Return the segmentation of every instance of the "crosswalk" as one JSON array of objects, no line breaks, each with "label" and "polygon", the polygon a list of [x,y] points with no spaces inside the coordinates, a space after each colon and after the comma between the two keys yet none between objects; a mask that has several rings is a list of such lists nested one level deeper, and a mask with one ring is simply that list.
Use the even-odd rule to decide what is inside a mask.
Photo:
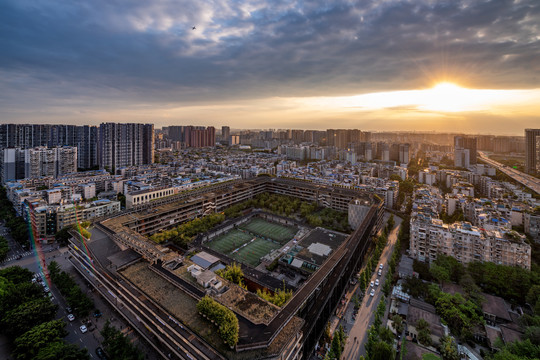
[{"label": "crosswalk", "polygon": [[34,252],[30,251],[28,251],[23,253],[10,256],[3,260],[2,263],[8,262],[14,260],[15,260],[19,257],[23,258],[32,254]]}]

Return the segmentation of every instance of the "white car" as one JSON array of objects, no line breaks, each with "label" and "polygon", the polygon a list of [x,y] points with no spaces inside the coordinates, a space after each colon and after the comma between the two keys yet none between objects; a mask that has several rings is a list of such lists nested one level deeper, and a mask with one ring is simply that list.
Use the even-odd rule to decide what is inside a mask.
[{"label": "white car", "polygon": [[379,266],[379,269],[382,270],[383,269],[383,265],[382,262]]},{"label": "white car", "polygon": [[75,320],[75,316],[72,314],[68,314],[67,317],[70,322]]},{"label": "white car", "polygon": [[86,333],[88,330],[86,326],[85,325],[81,325],[80,328],[81,333]]},{"label": "white car", "polygon": [[381,276],[382,274],[382,270],[379,269],[378,272],[378,276]]},{"label": "white car", "polygon": [[373,288],[370,293],[370,297],[371,295],[373,297],[375,294],[375,292]]},{"label": "white car", "polygon": [[379,279],[376,279],[375,282],[375,286],[378,286],[379,284]]},{"label": "white car", "polygon": [[374,281],[371,281],[370,286],[373,287],[374,287]]}]

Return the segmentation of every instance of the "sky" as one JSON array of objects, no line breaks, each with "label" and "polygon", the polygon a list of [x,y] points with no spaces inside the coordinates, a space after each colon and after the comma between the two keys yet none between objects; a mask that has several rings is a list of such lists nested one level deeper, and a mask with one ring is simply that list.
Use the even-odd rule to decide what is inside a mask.
[{"label": "sky", "polygon": [[306,129],[355,128],[372,131],[439,131],[523,135],[523,128],[540,127],[540,0],[449,1],[419,0],[328,1],[189,0],[100,0],[84,1],[62,0],[2,0],[0,7],[0,123],[42,123],[97,124],[104,122],[152,122],[158,127],[173,125],[230,126],[234,128],[293,128]]}]

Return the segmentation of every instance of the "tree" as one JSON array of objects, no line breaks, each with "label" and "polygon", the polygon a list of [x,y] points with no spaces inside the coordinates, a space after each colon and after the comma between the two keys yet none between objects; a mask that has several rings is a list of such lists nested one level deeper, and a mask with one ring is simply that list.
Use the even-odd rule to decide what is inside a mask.
[{"label": "tree", "polygon": [[528,292],[526,298],[526,302],[530,304],[535,310],[536,313],[540,314],[540,285],[533,285]]},{"label": "tree", "polygon": [[515,360],[513,359],[522,360],[536,359],[540,358],[540,346],[534,344],[528,339],[522,341],[517,341],[503,345],[500,351],[493,356],[493,360],[508,360],[506,359]]},{"label": "tree", "polygon": [[7,240],[2,236],[0,236],[0,262],[2,262],[6,257],[9,251],[9,246]]},{"label": "tree", "polygon": [[100,332],[104,339],[102,343],[106,352],[111,359],[126,360],[143,360],[143,355],[137,347],[133,346],[131,342],[123,333],[113,326],[111,325],[108,319],[101,332]]},{"label": "tree", "polygon": [[330,350],[334,359],[340,359],[341,357],[342,351],[344,344],[342,344],[342,340],[340,334],[340,330],[336,331],[332,340],[331,346],[331,350]]},{"label": "tree", "polygon": [[28,301],[7,312],[4,318],[0,319],[0,323],[5,334],[13,339],[21,335],[36,325],[45,322],[53,320],[55,316],[58,307],[47,298],[41,298]]},{"label": "tree", "polygon": [[14,284],[6,280],[4,284],[3,292],[0,296],[0,319],[2,319],[8,311],[28,301],[43,298],[43,290],[41,286],[30,282]]},{"label": "tree", "polygon": [[457,346],[453,338],[444,336],[441,340],[441,343],[439,347],[439,350],[441,354],[443,360],[459,360],[460,358],[458,351]]},{"label": "tree", "polygon": [[392,326],[396,331],[398,335],[401,334],[404,328],[403,320],[402,317],[397,314],[396,314],[391,317],[392,322]]},{"label": "tree", "polygon": [[223,341],[232,348],[237,344],[239,337],[239,325],[237,317],[231,310],[220,304],[207,295],[206,294],[197,304],[197,311],[206,318],[214,322],[218,328],[218,332]]},{"label": "tree", "polygon": [[71,225],[63,228],[55,234],[55,240],[61,245],[67,245],[69,240],[72,236],[69,232],[74,227]]},{"label": "tree", "polygon": [[52,281],[55,281],[55,278],[59,275],[61,271],[60,267],[57,262],[53,260],[50,263],[48,266],[49,274],[51,278]]},{"label": "tree", "polygon": [[391,214],[388,220],[387,225],[388,229],[391,230],[392,230],[395,224],[395,220],[393,214]]},{"label": "tree", "polygon": [[434,278],[438,280],[438,281],[441,285],[445,282],[448,282],[450,279],[450,275],[449,271],[445,267],[437,265],[433,263],[430,268],[430,273]]},{"label": "tree", "polygon": [[540,326],[531,326],[526,329],[524,339],[529,339],[532,343],[536,345],[540,345]]},{"label": "tree", "polygon": [[[42,348],[34,359],[37,360],[56,360],[60,359],[65,360],[90,360],[88,353],[86,349],[81,349],[77,346],[72,344],[65,343],[64,341],[53,341],[55,342],[48,343],[46,347]],[[127,360],[128,358],[118,358]],[[138,358],[130,358],[128,359],[137,359]],[[142,359],[140,356],[138,359]]]},{"label": "tree", "polygon": [[48,343],[60,340],[69,334],[65,329],[65,322],[61,320],[52,320],[33,327],[28,331],[20,336],[15,341],[15,347],[13,353],[18,360],[30,360],[35,358],[41,349],[46,347]]},{"label": "tree", "polygon": [[117,194],[117,198],[119,202],[120,200],[121,207],[123,210],[126,206],[126,196],[122,193],[121,192]]},{"label": "tree", "polygon": [[418,341],[422,344],[427,345],[425,346],[430,346],[432,342],[430,328],[429,329],[429,324],[425,319],[421,319],[417,321],[416,328],[418,331]]},{"label": "tree", "polygon": [[393,359],[395,356],[393,346],[383,341],[378,341],[380,342],[375,343],[372,351],[370,352],[369,357],[370,360],[384,360]]},{"label": "tree", "polygon": [[394,339],[395,339],[395,335],[392,332],[388,327],[380,327],[379,332],[379,339],[389,344],[393,345]]},{"label": "tree", "polygon": [[293,294],[292,290],[286,290],[284,284],[283,289],[277,289],[273,295],[265,289],[261,290],[257,288],[257,295],[262,298],[272,303],[277,306],[281,307],[291,298]]},{"label": "tree", "polygon": [[4,277],[10,281],[15,284],[26,282],[30,282],[32,278],[33,274],[29,269],[23,268],[19,266],[12,266],[7,268],[0,270],[0,276]]},{"label": "tree", "polygon": [[244,282],[243,284],[244,276],[244,275],[240,265],[234,262],[231,264],[226,266],[226,267],[227,268],[216,271],[216,274],[229,281],[242,287],[244,287]]}]

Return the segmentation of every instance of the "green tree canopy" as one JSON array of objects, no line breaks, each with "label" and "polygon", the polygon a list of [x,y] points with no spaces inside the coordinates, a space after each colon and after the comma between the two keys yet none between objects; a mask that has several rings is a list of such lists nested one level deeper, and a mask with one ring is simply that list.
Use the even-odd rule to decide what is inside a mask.
[{"label": "green tree canopy", "polygon": [[439,350],[441,354],[443,360],[460,360],[460,357],[458,351],[457,346],[453,338],[444,336],[441,340],[441,343],[439,347]]},{"label": "green tree canopy", "polygon": [[65,322],[61,320],[52,320],[33,327],[28,331],[20,336],[15,341],[15,347],[13,353],[18,360],[29,360],[33,359],[37,356],[41,349],[47,347],[48,344],[52,342],[58,341],[65,337],[68,333],[65,329]]},{"label": "green tree canopy", "polygon": [[[37,360],[90,360],[88,353],[86,349],[81,349],[75,345],[66,343],[63,341],[56,341],[49,343],[46,347],[42,348],[34,359]],[[135,358],[129,358],[132,359],[137,359]]]},{"label": "green tree canopy", "polygon": [[110,324],[108,319],[101,332],[100,332],[104,339],[102,343],[106,352],[111,359],[126,360],[142,360],[144,356],[131,342],[122,332]]},{"label": "green tree canopy", "polygon": [[2,329],[7,336],[13,339],[23,334],[36,325],[45,322],[53,320],[55,316],[58,307],[47,298],[41,298],[28,301],[19,305],[11,310],[7,311],[6,315],[0,321]]},{"label": "green tree canopy", "polygon": [[383,360],[394,359],[395,355],[394,349],[393,349],[392,345],[389,344],[383,341],[378,341],[380,342],[375,343],[371,352],[370,351],[369,359],[372,360]]}]

